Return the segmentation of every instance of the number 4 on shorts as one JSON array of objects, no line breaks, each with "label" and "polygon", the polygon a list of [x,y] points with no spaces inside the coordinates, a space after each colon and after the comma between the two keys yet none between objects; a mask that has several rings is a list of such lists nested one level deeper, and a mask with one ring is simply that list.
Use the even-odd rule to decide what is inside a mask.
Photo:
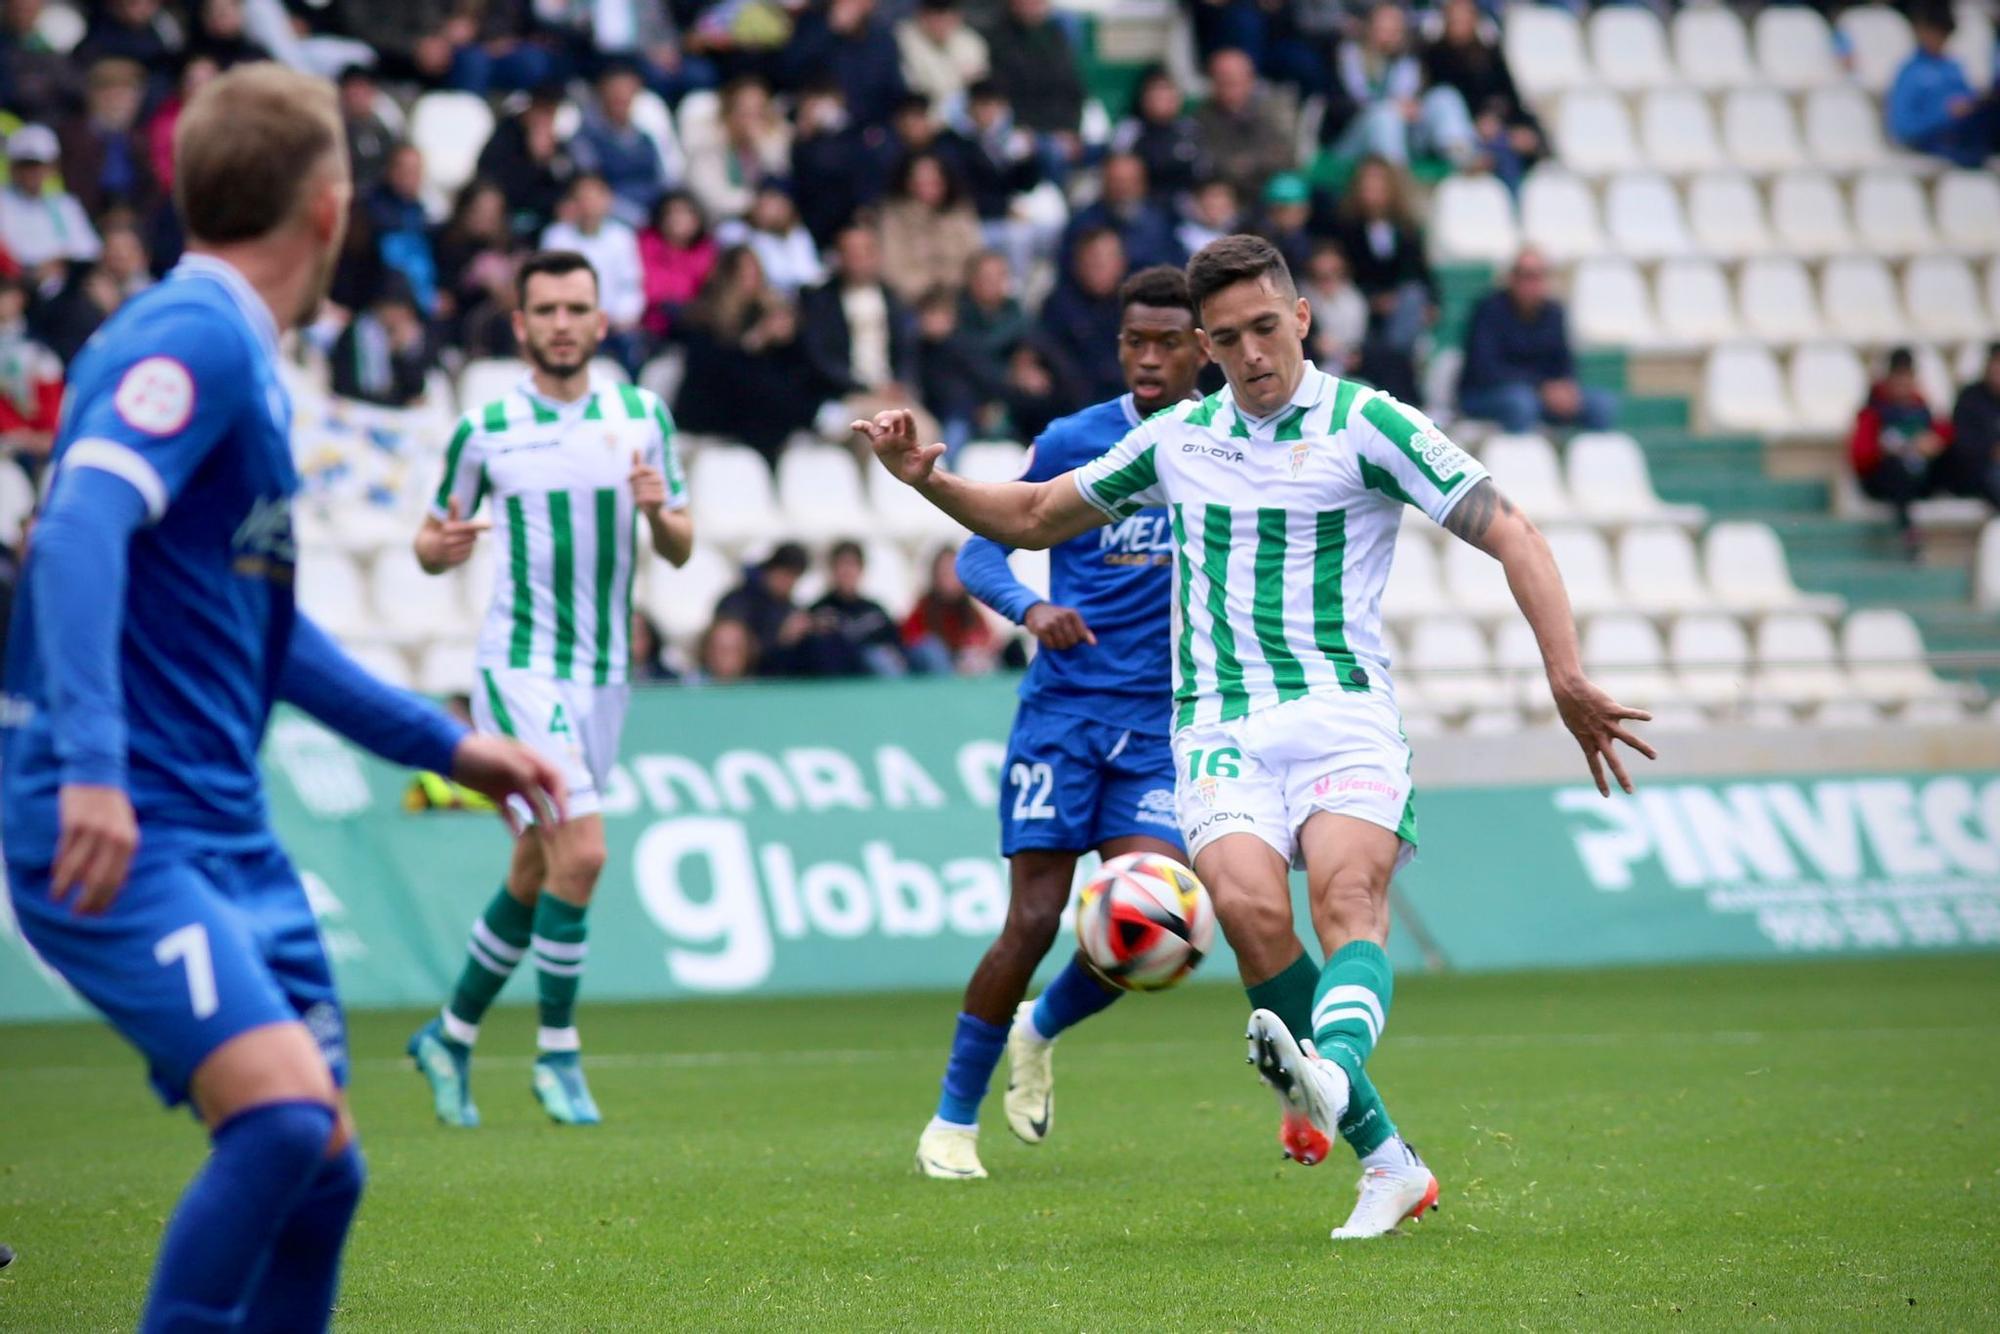
[{"label": "number 4 on shorts", "polygon": [[572,732],[564,711],[563,705],[559,701],[554,707],[548,727],[549,734],[553,736],[571,736]]}]

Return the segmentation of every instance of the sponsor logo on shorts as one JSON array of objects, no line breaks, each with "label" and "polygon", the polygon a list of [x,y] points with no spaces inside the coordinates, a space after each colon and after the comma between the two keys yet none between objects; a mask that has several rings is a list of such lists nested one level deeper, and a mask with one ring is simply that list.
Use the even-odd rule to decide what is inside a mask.
[{"label": "sponsor logo on shorts", "polygon": [[1315,800],[1329,797],[1363,794],[1377,795],[1391,800],[1401,799],[1404,794],[1401,786],[1381,779],[1363,775],[1327,773],[1314,782],[1311,791]]},{"label": "sponsor logo on shorts", "polygon": [[1175,794],[1171,789],[1157,788],[1145,793],[1139,801],[1135,816],[1139,822],[1155,824],[1177,828],[1178,821],[1175,812]]}]

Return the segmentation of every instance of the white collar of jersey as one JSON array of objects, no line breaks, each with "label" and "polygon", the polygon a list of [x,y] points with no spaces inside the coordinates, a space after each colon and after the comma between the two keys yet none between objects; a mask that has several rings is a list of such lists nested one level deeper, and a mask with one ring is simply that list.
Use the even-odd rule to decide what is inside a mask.
[{"label": "white collar of jersey", "polygon": [[536,385],[533,371],[524,373],[517,390],[532,402],[539,403],[560,414],[579,412],[597,395],[614,387],[594,372],[589,377],[587,393],[574,400],[554,399],[542,393]]},{"label": "white collar of jersey", "polygon": [[272,311],[240,271],[226,261],[209,254],[185,253],[177,263],[169,277],[205,276],[218,283],[230,296],[255,331],[268,356],[276,357],[279,331]]},{"label": "white collar of jersey", "polygon": [[1319,402],[1331,377],[1320,371],[1310,359],[1303,363],[1301,379],[1293,394],[1285,405],[1262,418],[1252,417],[1235,399],[1233,386],[1226,389],[1231,405],[1249,428],[1256,429],[1268,425],[1294,407],[1311,407]]},{"label": "white collar of jersey", "polygon": [[1141,424],[1142,420],[1136,406],[1135,397],[1130,391],[1120,396],[1119,404],[1129,427],[1135,427]]}]

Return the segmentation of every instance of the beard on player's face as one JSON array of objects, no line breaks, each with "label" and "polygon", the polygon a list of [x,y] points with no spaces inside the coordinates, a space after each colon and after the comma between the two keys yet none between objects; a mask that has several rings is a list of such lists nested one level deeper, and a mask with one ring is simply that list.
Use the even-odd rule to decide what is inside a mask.
[{"label": "beard on player's face", "polygon": [[565,376],[574,375],[588,366],[597,351],[597,340],[572,335],[558,348],[551,348],[547,342],[539,342],[531,338],[526,343],[524,350],[528,358],[537,369],[550,376]]}]

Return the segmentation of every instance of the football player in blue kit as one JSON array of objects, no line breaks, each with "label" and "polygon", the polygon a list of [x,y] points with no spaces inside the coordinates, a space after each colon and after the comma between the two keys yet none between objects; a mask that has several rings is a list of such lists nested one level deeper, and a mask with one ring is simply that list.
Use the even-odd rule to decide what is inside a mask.
[{"label": "football player in blue kit", "polygon": [[[1012,575],[1005,548],[975,535],[960,550],[958,572],[972,594],[1034,635],[1041,647],[1019,690],[1021,701],[1001,773],[1002,852],[1010,860],[1011,898],[1007,920],[967,985],[936,1113],[920,1137],[916,1164],[925,1175],[943,1179],[985,1178],[977,1150],[977,1111],[1004,1048],[1010,1060],[1005,1109],[1010,1128],[1027,1144],[1041,1143],[1053,1121],[1052,1045],[1059,1033],[1105,1008],[1120,994],[1074,956],[1033,1004],[1022,1001],[1033,974],[1053,944],[1081,854],[1159,853],[1186,862],[1174,807],[1175,768],[1171,752],[1171,531],[1164,511],[1155,507],[1060,545],[1050,551],[1050,598],[1043,598]],[[1163,265],[1134,274],[1122,287],[1119,354],[1129,393],[1051,423],[1033,445],[1024,480],[1050,479],[1097,457],[1147,417],[1189,396],[1205,363],[1183,272]]]},{"label": "football player in blue kit", "polygon": [[339,251],[353,190],[337,102],[331,85],[270,63],[238,65],[191,99],[176,128],[176,195],[189,253],[165,280],[126,304],[90,341],[71,369],[51,492],[33,538],[8,640],[3,833],[10,898],[26,941],[143,1054],[165,1103],[192,1102],[213,1147],[167,1224],[140,1324],[142,1331],[320,1330],[329,1322],[344,1239],[362,1189],[362,1163],[342,1093],[347,1063],[343,1015],[307,895],[269,826],[256,757],[272,706],[282,700],[389,760],[445,774],[498,800],[519,794],[542,815],[560,818],[563,782],[535,753],[500,738],[474,735],[426,702],[374,680],[293,605],[291,405],[275,371],[279,333],[313,318]]}]

